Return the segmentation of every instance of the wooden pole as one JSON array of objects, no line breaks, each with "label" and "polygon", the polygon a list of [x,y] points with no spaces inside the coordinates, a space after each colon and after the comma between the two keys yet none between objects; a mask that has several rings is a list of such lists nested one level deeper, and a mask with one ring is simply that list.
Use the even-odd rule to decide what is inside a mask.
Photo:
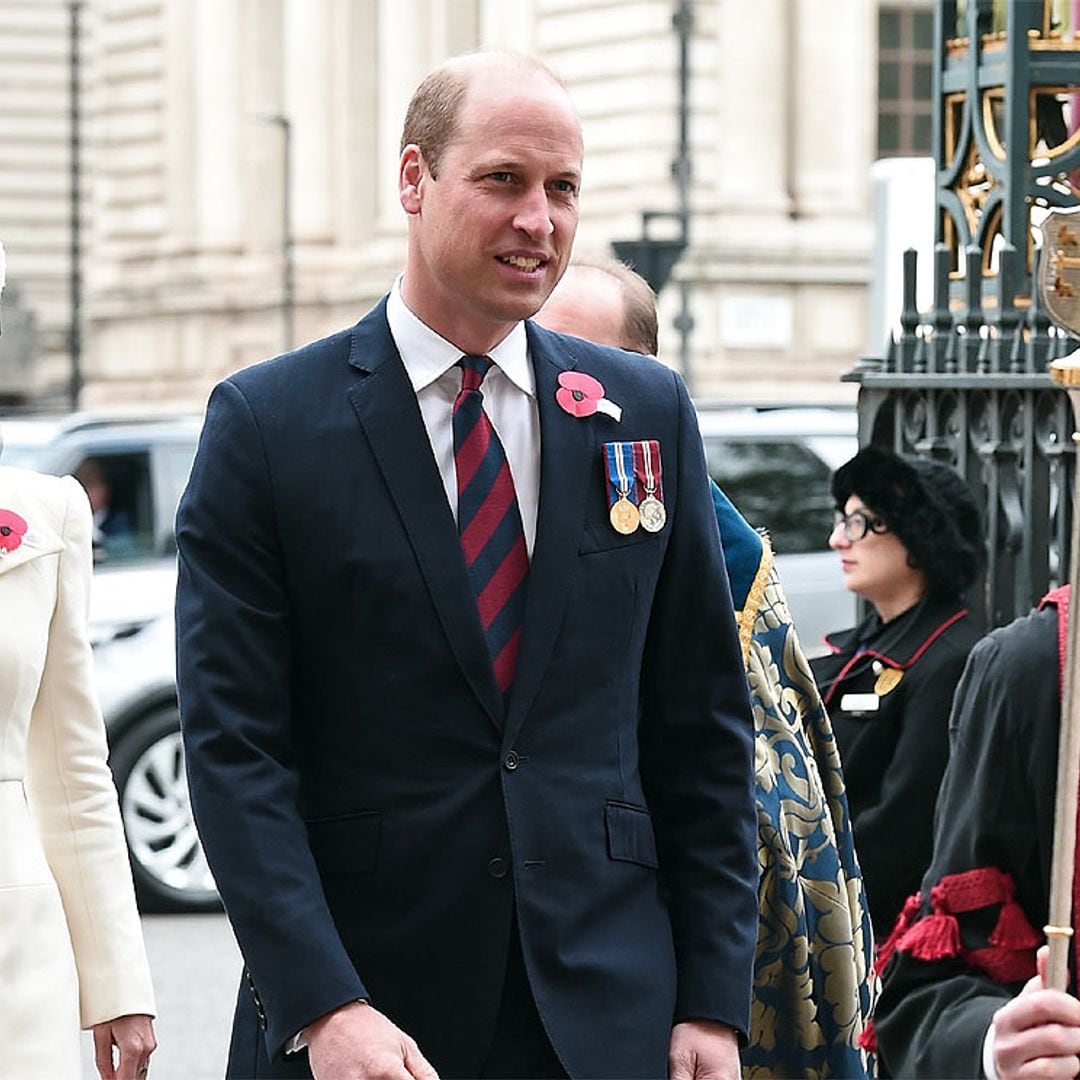
[{"label": "wooden pole", "polygon": [[[1075,867],[1078,790],[1080,786],[1080,680],[1074,676],[1080,656],[1080,616],[1071,604],[1066,643],[1066,658],[1059,743],[1048,923],[1045,929],[1049,945],[1047,984],[1052,989],[1067,990],[1069,970],[1069,947],[1073,932],[1073,882]],[[1080,425],[1080,354],[1074,353],[1069,357],[1054,361],[1050,366],[1050,375],[1054,382],[1067,389],[1076,421]],[[1080,574],[1080,469],[1075,469],[1069,568],[1069,579],[1075,590]],[[1075,432],[1072,439],[1076,444],[1080,438]]]}]

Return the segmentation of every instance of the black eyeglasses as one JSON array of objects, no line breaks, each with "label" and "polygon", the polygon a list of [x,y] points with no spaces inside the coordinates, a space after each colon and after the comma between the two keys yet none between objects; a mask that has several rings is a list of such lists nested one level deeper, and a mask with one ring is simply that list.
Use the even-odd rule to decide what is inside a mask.
[{"label": "black eyeglasses", "polygon": [[888,527],[882,519],[861,510],[857,510],[847,515],[839,511],[835,512],[833,530],[842,526],[844,535],[848,542],[856,542],[864,538],[868,532],[881,534],[888,531]]}]

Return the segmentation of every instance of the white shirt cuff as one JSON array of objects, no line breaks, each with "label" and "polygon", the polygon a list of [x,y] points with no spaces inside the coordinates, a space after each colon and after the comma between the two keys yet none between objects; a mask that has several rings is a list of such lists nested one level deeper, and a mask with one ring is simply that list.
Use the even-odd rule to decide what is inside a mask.
[{"label": "white shirt cuff", "polygon": [[[308,1043],[306,1036],[306,1028],[295,1035],[286,1043],[285,1050],[286,1055],[293,1054],[307,1047]],[[367,1004],[367,999],[357,999],[357,1003],[362,1004]],[[991,1080],[998,1080],[994,1076]]]},{"label": "white shirt cuff", "polygon": [[994,1063],[994,1046],[995,1042],[993,1021],[987,1029],[984,1039],[982,1057],[982,1070],[985,1080],[999,1080]]}]

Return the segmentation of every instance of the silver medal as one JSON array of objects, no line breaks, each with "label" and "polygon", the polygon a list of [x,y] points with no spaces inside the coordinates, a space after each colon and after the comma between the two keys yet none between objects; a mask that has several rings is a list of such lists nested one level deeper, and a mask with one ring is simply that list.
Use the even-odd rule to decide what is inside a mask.
[{"label": "silver medal", "polygon": [[638,508],[641,527],[647,531],[653,533],[661,531],[666,523],[666,511],[663,503],[650,494],[641,501]]}]

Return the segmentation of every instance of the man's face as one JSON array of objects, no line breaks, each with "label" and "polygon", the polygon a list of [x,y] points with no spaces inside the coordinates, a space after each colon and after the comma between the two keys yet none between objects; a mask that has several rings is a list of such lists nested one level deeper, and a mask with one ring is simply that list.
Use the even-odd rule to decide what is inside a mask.
[{"label": "man's face", "polygon": [[597,343],[626,349],[631,347],[626,338],[624,300],[621,286],[612,276],[589,267],[571,267],[536,316],[536,322],[550,330],[573,335]]},{"label": "man's face", "polygon": [[583,151],[579,124],[563,91],[555,84],[535,74],[489,72],[475,76],[462,106],[458,136],[442,156],[436,180],[418,148],[406,147],[401,162],[401,202],[410,216],[409,254],[402,288],[405,301],[426,324],[467,351],[483,351],[498,343],[516,321],[536,313],[560,278],[568,260],[578,220],[578,192]]}]

